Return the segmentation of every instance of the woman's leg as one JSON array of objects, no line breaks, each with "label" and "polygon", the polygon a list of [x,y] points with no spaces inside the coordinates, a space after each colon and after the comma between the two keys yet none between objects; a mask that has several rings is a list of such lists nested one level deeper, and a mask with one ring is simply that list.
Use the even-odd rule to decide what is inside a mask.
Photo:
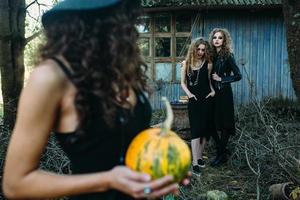
[{"label": "woman's leg", "polygon": [[204,137],[200,139],[200,144],[199,159],[197,160],[197,164],[201,167],[205,167],[205,164],[203,160],[203,154],[205,146],[207,142],[207,139]]},{"label": "woman's leg", "polygon": [[199,155],[199,159],[202,159],[203,158],[203,154],[205,146],[207,142],[207,140],[204,136],[204,138],[200,139],[200,148]]},{"label": "woman's leg", "polygon": [[198,164],[198,160],[200,157],[200,138],[195,138],[197,139],[193,139],[191,140],[192,154],[192,167],[193,171],[195,174],[199,174],[201,171],[200,166]]},{"label": "woman's leg", "polygon": [[221,136],[217,145],[217,155],[215,159],[211,162],[211,166],[216,167],[214,166],[218,166],[227,161],[227,156],[225,152],[227,144],[229,139],[229,135],[227,131],[222,130],[221,132]]},{"label": "woman's leg", "polygon": [[197,165],[197,162],[200,157],[200,138],[196,138],[191,140],[192,154],[192,164],[193,166]]},{"label": "woman's leg", "polygon": [[226,153],[227,146],[230,136],[230,134],[228,130],[224,129],[221,134],[220,147],[221,154],[226,154],[227,152]]},{"label": "woman's leg", "polygon": [[220,155],[221,150],[220,149],[221,144],[221,140],[217,130],[215,130],[211,132],[211,136],[213,139],[215,143],[216,150],[216,154],[217,156]]}]

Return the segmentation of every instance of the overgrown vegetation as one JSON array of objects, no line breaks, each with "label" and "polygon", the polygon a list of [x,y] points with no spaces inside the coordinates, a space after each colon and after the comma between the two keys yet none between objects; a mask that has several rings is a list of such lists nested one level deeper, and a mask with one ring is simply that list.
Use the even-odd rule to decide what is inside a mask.
[{"label": "overgrown vegetation", "polygon": [[[216,168],[208,166],[204,169],[200,176],[192,176],[190,186],[180,188],[181,194],[175,199],[186,200],[197,200],[206,199],[205,193],[210,190],[220,190],[225,192],[229,195],[229,199],[242,200],[260,199],[264,200],[269,198],[269,186],[275,183],[289,182],[290,181],[300,186],[300,107],[293,101],[282,99],[267,99],[261,102],[253,102],[247,105],[242,106],[236,109],[237,129],[237,133],[231,140],[229,146],[231,154],[230,160],[223,166]],[[70,173],[69,160],[57,145],[53,137],[51,137],[47,148],[41,162],[41,168],[61,173]],[[1,125],[0,140],[1,144],[0,149],[0,166],[2,172],[6,149],[10,134]],[[215,150],[213,141],[211,140],[206,150],[207,162],[214,157]],[[156,124],[164,120],[164,111],[157,111],[153,113],[152,124]]]},{"label": "overgrown vegetation", "polygon": [[[235,137],[231,139],[229,146],[231,154],[230,161],[225,165],[218,168],[207,167],[203,171],[200,177],[192,177],[192,182],[190,186],[185,188],[181,188],[181,194],[179,199],[191,200],[202,199],[206,199],[204,194],[208,191],[217,189],[225,192],[229,195],[229,199],[239,200],[240,199],[260,199],[264,200],[270,198],[268,189],[270,185],[275,183],[292,182],[300,186],[300,122],[300,110],[299,105],[289,100],[281,99],[267,99],[259,103],[255,101],[236,110],[237,124],[237,133]],[[211,141],[207,150],[209,159],[212,159],[214,155],[214,146]]]}]

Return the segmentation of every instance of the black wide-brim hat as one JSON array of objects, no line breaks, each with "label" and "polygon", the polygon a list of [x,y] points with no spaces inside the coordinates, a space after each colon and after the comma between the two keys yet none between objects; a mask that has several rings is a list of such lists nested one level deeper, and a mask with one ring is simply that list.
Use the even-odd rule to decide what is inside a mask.
[{"label": "black wide-brim hat", "polygon": [[51,9],[44,13],[42,17],[42,23],[45,28],[53,21],[58,18],[62,16],[63,14],[67,14],[78,13],[78,14],[82,13],[91,12],[95,12],[99,10],[105,10],[105,9],[113,6],[121,2],[123,0],[63,0],[58,3]]}]

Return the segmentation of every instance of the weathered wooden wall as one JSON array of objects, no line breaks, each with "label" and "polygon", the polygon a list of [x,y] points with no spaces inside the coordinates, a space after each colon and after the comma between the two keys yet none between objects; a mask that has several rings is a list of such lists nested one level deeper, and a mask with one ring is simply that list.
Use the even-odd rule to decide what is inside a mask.
[{"label": "weathered wooden wall", "polygon": [[[193,30],[192,37],[203,36],[207,38],[211,30],[216,27],[227,28],[231,34],[233,41],[234,54],[241,71],[243,75],[243,79],[239,82],[232,84],[234,95],[235,104],[247,103],[253,97],[260,99],[267,97],[285,97],[291,99],[295,99],[295,94],[292,87],[289,69],[285,30],[282,13],[278,11],[253,11],[249,10],[237,11],[230,11],[210,10],[200,12],[201,18]],[[154,109],[158,109],[162,107],[160,100],[160,96],[166,96],[172,101],[177,100],[180,95],[184,95],[179,83],[169,84],[165,83],[160,91],[156,91],[151,97],[151,102]]]}]

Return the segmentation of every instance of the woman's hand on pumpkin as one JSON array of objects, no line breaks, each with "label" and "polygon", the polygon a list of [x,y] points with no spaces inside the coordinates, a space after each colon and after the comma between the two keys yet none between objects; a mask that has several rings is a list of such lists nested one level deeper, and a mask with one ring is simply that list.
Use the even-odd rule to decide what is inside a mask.
[{"label": "woman's hand on pumpkin", "polygon": [[[172,176],[166,176],[156,180],[151,180],[149,175],[133,171],[127,167],[123,166],[118,166],[114,168],[109,172],[110,181],[109,179],[109,187],[120,191],[129,195],[137,199],[144,198],[154,199],[170,193],[178,194],[178,184],[173,182]],[[149,194],[145,194],[144,189],[146,188],[151,191]]]}]

